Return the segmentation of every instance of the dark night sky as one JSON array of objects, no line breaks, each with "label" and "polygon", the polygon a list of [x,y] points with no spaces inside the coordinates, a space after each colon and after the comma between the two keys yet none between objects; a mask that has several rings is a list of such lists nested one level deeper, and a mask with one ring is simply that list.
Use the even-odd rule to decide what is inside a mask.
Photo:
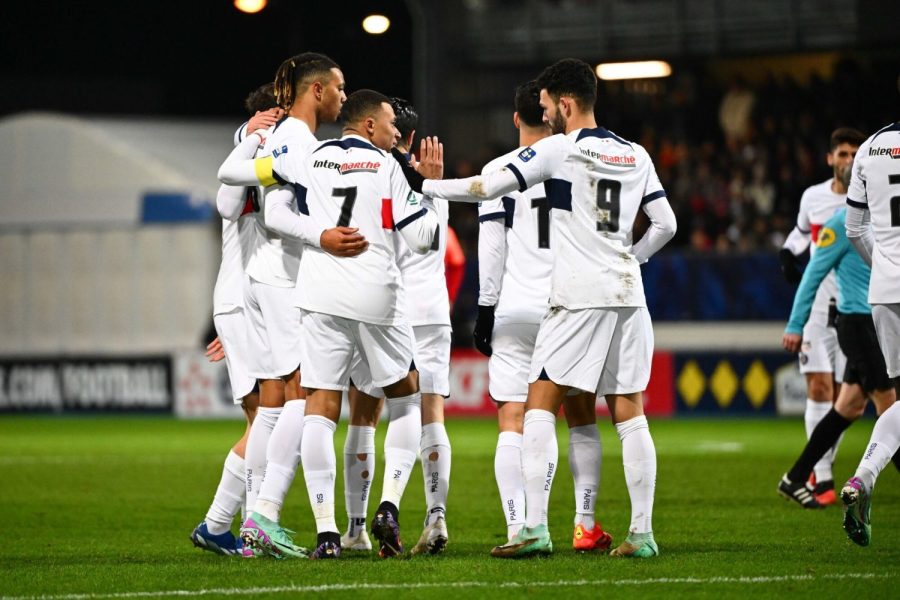
[{"label": "dark night sky", "polygon": [[[32,0],[5,4],[0,25],[0,115],[26,110],[54,110],[78,113],[215,117],[242,114],[242,100],[250,90],[272,78],[279,63],[289,56],[308,50],[326,53],[341,65],[350,91],[368,86],[391,95],[411,96],[411,23],[404,0],[339,1],[270,0],[264,12],[250,16],[236,11],[231,0],[134,0],[74,2]],[[390,30],[381,36],[370,36],[361,30],[362,17],[373,12],[385,14],[393,21]]]}]

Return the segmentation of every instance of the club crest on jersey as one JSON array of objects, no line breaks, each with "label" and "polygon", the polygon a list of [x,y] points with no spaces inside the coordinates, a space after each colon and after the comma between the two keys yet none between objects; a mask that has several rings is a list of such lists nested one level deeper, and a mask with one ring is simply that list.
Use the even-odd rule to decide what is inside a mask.
[{"label": "club crest on jersey", "polygon": [[283,145],[280,149],[275,148],[272,152],[273,157],[276,158],[280,155],[282,154],[286,154],[288,151],[288,147],[287,145]]},{"label": "club crest on jersey", "polygon": [[897,159],[900,158],[900,147],[869,147],[869,156],[889,156],[893,159]]},{"label": "club crest on jersey", "polygon": [[536,156],[536,152],[532,147],[527,147],[518,154],[518,158],[523,162],[527,162]]},{"label": "club crest on jersey", "polygon": [[836,240],[836,235],[835,231],[828,227],[823,227],[820,231],[818,236],[817,247],[826,247],[832,245]]}]

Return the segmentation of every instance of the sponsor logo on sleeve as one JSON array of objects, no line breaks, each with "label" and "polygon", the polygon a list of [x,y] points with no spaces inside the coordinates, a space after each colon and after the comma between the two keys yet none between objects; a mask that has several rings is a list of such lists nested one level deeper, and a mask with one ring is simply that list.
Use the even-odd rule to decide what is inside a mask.
[{"label": "sponsor logo on sleeve", "polygon": [[283,145],[280,149],[275,148],[272,152],[273,157],[277,158],[279,155],[288,153],[288,147],[287,145]]},{"label": "sponsor logo on sleeve", "polygon": [[536,152],[532,147],[527,147],[518,154],[518,158],[523,162],[527,162],[536,156]]},{"label": "sponsor logo on sleeve", "polygon": [[820,231],[818,236],[817,247],[826,247],[832,245],[836,240],[836,235],[835,231],[828,227],[823,227]]},{"label": "sponsor logo on sleeve", "polygon": [[417,197],[413,191],[410,191],[406,200],[407,204],[411,206],[415,206],[419,204],[419,201]]}]

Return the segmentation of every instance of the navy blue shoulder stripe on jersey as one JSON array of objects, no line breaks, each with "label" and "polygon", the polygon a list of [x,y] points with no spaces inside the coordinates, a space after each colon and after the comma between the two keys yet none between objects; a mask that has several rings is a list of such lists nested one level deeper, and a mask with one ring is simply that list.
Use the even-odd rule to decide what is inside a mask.
[{"label": "navy blue shoulder stripe on jersey", "polygon": [[589,137],[606,138],[611,138],[623,144],[631,146],[632,144],[603,127],[598,127],[593,129],[585,128],[580,131],[576,141]]},{"label": "navy blue shoulder stripe on jersey", "polygon": [[480,223],[493,220],[504,219],[505,221],[506,215],[506,211],[497,211],[479,216],[479,221]]},{"label": "navy blue shoulder stripe on jersey", "polygon": [[239,143],[243,141],[244,137],[241,133],[245,131],[246,126],[249,124],[249,120],[247,121],[246,121],[239,127],[238,132],[238,141]]},{"label": "navy blue shoulder stripe on jersey", "polygon": [[512,228],[513,224],[513,220],[515,209],[515,200],[510,197],[503,197],[502,201],[504,209],[504,224],[506,228]]},{"label": "navy blue shoulder stripe on jersey", "polygon": [[275,124],[273,131],[277,131],[278,127],[283,123],[289,118],[286,114]]},{"label": "navy blue shoulder stripe on jersey", "polygon": [[869,209],[868,204],[860,202],[853,200],[848,197],[846,201],[849,206],[860,209]]},{"label": "navy blue shoulder stripe on jersey", "polygon": [[275,180],[281,185],[285,185],[289,184],[288,180],[283,177],[279,174],[273,169],[272,171],[272,175]]},{"label": "navy blue shoulder stripe on jersey", "polygon": [[877,132],[872,136],[872,140],[879,135],[883,133],[894,131],[900,131],[900,122],[896,122],[883,128]]},{"label": "navy blue shoulder stripe on jersey", "polygon": [[640,203],[641,207],[642,206],[652,201],[657,199],[666,197],[666,192],[663,190],[659,190],[643,197]]},{"label": "navy blue shoulder stripe on jersey", "polygon": [[309,216],[310,214],[307,202],[307,188],[300,184],[295,183],[293,186],[297,202],[298,212],[305,215]]},{"label": "navy blue shoulder stripe on jersey", "polygon": [[317,152],[327,147],[336,146],[346,150],[353,148],[357,148],[369,150],[376,152],[383,157],[385,153],[373,145],[358,139],[352,138],[346,138],[344,139],[330,140],[320,145],[314,152]]},{"label": "navy blue shoulder stripe on jersey", "polygon": [[397,223],[395,227],[398,231],[401,230],[408,225],[418,219],[425,216],[428,211],[423,207],[420,211],[404,219]]},{"label": "navy blue shoulder stripe on jersey", "polygon": [[521,172],[516,166],[511,163],[508,163],[505,168],[509,169],[515,176],[519,184],[519,191],[523,192],[527,189],[527,185],[525,180]]},{"label": "navy blue shoulder stripe on jersey", "polygon": [[561,210],[572,211],[572,199],[571,190],[572,186],[571,182],[560,179],[555,179],[551,178],[544,182],[544,186],[546,195],[550,208],[563,209]]},{"label": "navy blue shoulder stripe on jersey", "polygon": [[812,232],[809,230],[804,230],[797,226],[796,228],[801,234],[806,235],[808,235]]}]

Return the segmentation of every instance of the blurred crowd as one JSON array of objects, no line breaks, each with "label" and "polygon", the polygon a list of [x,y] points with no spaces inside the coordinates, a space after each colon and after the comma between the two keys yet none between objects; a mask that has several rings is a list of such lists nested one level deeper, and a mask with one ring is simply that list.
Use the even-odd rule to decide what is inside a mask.
[{"label": "blurred crowd", "polygon": [[[828,179],[832,173],[826,162],[830,134],[836,127],[851,126],[869,134],[900,117],[896,63],[861,65],[850,59],[837,61],[828,79],[815,74],[801,81],[790,76],[770,75],[761,82],[753,84],[736,77],[725,86],[699,70],[685,69],[663,82],[601,82],[597,122],[623,137],[639,142],[649,151],[677,217],[680,231],[665,251],[717,254],[775,253],[794,225],[801,195],[808,186]],[[468,258],[467,275],[457,309],[461,326],[477,301],[477,214],[469,207],[456,205],[451,208],[451,219]],[[482,165],[460,160],[449,165],[448,176],[467,176],[479,171]],[[494,145],[484,150],[482,163],[510,149]],[[636,236],[643,230],[638,224]]]}]

